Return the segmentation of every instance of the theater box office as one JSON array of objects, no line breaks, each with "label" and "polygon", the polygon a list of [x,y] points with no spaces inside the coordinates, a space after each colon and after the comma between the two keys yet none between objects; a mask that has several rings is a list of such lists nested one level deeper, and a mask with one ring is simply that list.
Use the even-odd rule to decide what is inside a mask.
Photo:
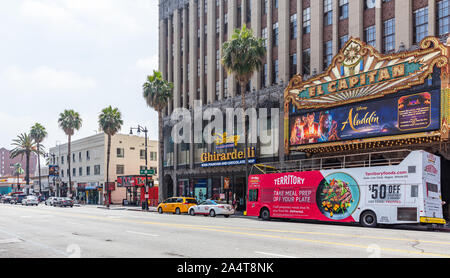
[{"label": "theater box office", "polygon": [[[357,39],[351,38],[333,59],[331,64],[324,73],[307,80],[298,75],[293,77],[284,93],[284,139],[285,153],[287,157],[295,153],[304,153],[311,157],[323,156],[332,154],[373,153],[389,150],[413,150],[420,149],[441,156],[441,169],[449,169],[450,150],[449,146],[450,88],[449,81],[450,67],[449,63],[450,37],[445,44],[435,37],[427,37],[421,41],[417,50],[382,55],[372,47]],[[450,203],[450,175],[447,170],[442,172],[442,195],[445,202]],[[448,208],[444,207],[444,211],[448,212]]]}]

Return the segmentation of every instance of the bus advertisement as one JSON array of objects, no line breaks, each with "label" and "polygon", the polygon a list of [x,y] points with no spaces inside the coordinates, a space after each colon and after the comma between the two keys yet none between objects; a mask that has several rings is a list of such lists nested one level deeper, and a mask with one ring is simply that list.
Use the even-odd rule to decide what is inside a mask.
[{"label": "bus advertisement", "polygon": [[398,165],[357,168],[349,168],[329,170],[251,175],[249,179],[248,189],[247,216],[259,216],[264,220],[275,218],[303,219],[333,222],[359,223],[366,227],[374,227],[378,224],[400,224],[421,223],[444,224],[442,205],[440,175],[440,158],[424,151],[413,151]]}]

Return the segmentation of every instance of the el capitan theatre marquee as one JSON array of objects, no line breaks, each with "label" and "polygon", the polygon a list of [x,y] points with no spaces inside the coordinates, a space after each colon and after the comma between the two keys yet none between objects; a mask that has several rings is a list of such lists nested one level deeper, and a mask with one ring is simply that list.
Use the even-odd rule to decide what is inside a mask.
[{"label": "el capitan theatre marquee", "polygon": [[357,39],[351,38],[333,59],[331,64],[325,72],[308,80],[303,80],[300,75],[295,75],[284,92],[285,103],[284,134],[286,155],[294,151],[314,153],[320,152],[341,151],[346,149],[384,147],[427,142],[449,142],[450,94],[450,65],[449,61],[450,45],[450,37],[446,45],[441,43],[438,38],[428,37],[421,41],[419,50],[385,55],[379,53],[372,47]]}]

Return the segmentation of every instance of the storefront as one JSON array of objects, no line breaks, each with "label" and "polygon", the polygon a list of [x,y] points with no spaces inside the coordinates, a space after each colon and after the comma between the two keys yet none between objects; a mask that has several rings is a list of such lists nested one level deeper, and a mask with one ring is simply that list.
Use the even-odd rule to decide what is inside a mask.
[{"label": "storefront", "polygon": [[102,188],[100,187],[98,182],[91,182],[87,183],[78,183],[76,193],[77,191],[77,197],[79,202],[83,204],[101,204],[101,196]]},{"label": "storefront", "polygon": [[[157,187],[152,187],[153,180],[151,176],[140,176],[121,176],[117,177],[117,188],[126,188],[126,192],[122,203],[123,205],[136,206],[142,206],[142,202],[145,202],[146,198],[146,192],[150,205],[154,205],[158,203],[158,195],[153,192],[157,191]],[[149,187],[147,193],[145,186],[147,180]]]}]

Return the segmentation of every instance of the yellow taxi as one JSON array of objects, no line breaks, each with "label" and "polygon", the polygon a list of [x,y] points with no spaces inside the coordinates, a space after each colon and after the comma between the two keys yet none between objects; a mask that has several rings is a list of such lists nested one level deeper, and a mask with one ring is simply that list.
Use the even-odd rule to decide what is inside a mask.
[{"label": "yellow taxi", "polygon": [[157,210],[160,214],[167,212],[176,213],[174,214],[188,213],[190,207],[194,206],[198,204],[196,199],[191,197],[172,197],[167,199],[158,205]]}]

